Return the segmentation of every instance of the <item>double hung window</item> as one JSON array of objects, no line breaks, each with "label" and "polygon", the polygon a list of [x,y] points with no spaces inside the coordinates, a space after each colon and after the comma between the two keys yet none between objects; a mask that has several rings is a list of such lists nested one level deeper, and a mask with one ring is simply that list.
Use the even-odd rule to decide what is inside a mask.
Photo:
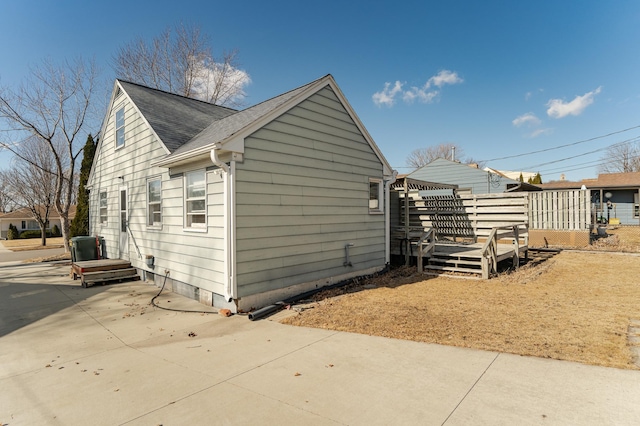
[{"label": "double hung window", "polygon": [[161,178],[154,178],[147,181],[147,227],[161,227],[162,223],[162,213],[161,190]]},{"label": "double hung window", "polygon": [[102,224],[106,224],[107,222],[108,217],[107,204],[107,192],[102,190],[99,194],[99,213],[100,223]]},{"label": "double hung window", "polygon": [[116,111],[115,119],[115,125],[116,131],[115,129],[116,141],[116,148],[124,147],[125,141],[125,127],[124,106]]},{"label": "double hung window", "polygon": [[206,229],[206,170],[192,171],[185,174],[185,228],[195,228]]}]

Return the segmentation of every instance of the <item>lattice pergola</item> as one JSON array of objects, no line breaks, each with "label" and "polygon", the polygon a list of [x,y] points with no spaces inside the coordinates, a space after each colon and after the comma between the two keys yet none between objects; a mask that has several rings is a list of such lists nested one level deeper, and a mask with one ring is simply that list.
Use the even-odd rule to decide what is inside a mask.
[{"label": "lattice pergola", "polygon": [[[390,185],[390,188],[404,193],[404,199],[405,207],[404,211],[405,239],[408,242],[410,233],[409,218],[409,191],[432,190],[450,189],[454,190],[458,188],[458,185],[429,182],[402,176],[403,177],[398,177],[394,183]],[[408,247],[405,253],[405,263],[409,265],[409,252]]]}]

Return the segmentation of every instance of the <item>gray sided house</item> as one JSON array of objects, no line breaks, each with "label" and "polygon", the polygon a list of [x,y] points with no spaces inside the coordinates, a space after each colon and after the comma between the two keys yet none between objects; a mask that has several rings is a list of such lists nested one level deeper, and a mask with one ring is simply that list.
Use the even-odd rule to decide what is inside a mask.
[{"label": "gray sided house", "polygon": [[125,259],[160,286],[166,278],[171,289],[210,305],[245,311],[343,280],[380,271],[389,262],[389,186],[395,174],[330,75],[248,108],[237,111],[122,81],[116,81],[89,180],[91,233],[105,238],[108,257]]},{"label": "gray sided house", "polygon": [[[532,185],[511,179],[501,174],[487,171],[480,169],[476,166],[456,162],[441,158],[439,158],[407,175],[409,178],[431,182],[436,182],[458,186],[457,193],[462,194],[486,194],[507,192],[525,190],[540,190]],[[445,195],[446,191],[434,192],[429,195]]]},{"label": "gray sided house", "polygon": [[596,179],[586,179],[579,181],[569,181],[561,180],[538,185],[545,191],[569,190],[586,189],[590,190],[592,215],[594,215],[594,221],[602,223],[608,221],[612,224],[635,225],[640,225],[640,172],[629,172],[625,173],[615,173],[599,174]]}]

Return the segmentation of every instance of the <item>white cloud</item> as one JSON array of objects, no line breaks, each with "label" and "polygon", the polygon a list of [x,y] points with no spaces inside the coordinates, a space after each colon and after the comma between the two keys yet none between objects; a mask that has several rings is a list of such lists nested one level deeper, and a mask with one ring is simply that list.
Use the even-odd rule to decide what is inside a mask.
[{"label": "white cloud", "polygon": [[529,112],[515,118],[511,123],[516,127],[520,127],[524,125],[530,126],[537,126],[541,124],[541,120],[533,113]]},{"label": "white cloud", "polygon": [[551,99],[547,104],[547,115],[553,118],[562,118],[569,115],[573,115],[575,116],[579,115],[590,105],[594,102],[594,97],[601,92],[601,87],[598,88],[581,96],[576,96],[571,102],[566,102],[561,99]]},{"label": "white cloud", "polygon": [[209,102],[229,106],[240,105],[246,96],[245,87],[251,83],[251,79],[248,73],[243,70],[239,69],[227,64],[204,61],[200,61],[194,64],[193,92],[192,97]]},{"label": "white cloud", "polygon": [[418,100],[423,103],[432,103],[439,93],[437,90],[429,91],[423,88],[412,87],[412,88],[408,90],[403,93],[403,100],[407,103],[411,103],[417,99]]},{"label": "white cloud", "polygon": [[386,82],[382,91],[374,93],[372,96],[373,102],[378,106],[386,105],[387,106],[393,106],[395,103],[395,98],[397,94],[401,92],[403,84],[399,81],[396,81],[393,87],[391,89],[391,83]]},{"label": "white cloud", "polygon": [[543,129],[538,129],[534,131],[527,136],[530,138],[535,138],[539,136],[548,135],[554,132],[552,128],[545,128]]},{"label": "white cloud", "polygon": [[441,70],[437,75],[430,77],[425,86],[425,89],[429,88],[432,84],[438,87],[441,87],[447,84],[451,85],[456,84],[462,83],[464,80],[458,76],[457,72],[452,72],[448,70]]},{"label": "white cloud", "polygon": [[[421,87],[417,87],[413,86],[406,90],[402,90],[403,83],[396,81],[392,88],[390,82],[385,83],[383,90],[372,95],[373,102],[378,106],[386,105],[387,106],[393,106],[395,103],[395,99],[400,93],[404,103],[412,103],[416,101],[423,103],[433,103],[440,93],[440,88],[446,85],[460,84],[464,81],[457,73],[447,70],[442,70],[437,74],[429,78],[425,84]],[[439,89],[433,89],[433,86]]]}]

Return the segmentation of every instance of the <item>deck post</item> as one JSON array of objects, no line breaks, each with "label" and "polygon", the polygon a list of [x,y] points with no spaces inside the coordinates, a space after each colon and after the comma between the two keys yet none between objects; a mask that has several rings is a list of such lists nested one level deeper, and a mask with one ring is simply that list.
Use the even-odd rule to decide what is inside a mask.
[{"label": "deck post", "polygon": [[485,279],[489,279],[489,260],[487,256],[483,256],[481,260],[482,272],[482,278]]}]

